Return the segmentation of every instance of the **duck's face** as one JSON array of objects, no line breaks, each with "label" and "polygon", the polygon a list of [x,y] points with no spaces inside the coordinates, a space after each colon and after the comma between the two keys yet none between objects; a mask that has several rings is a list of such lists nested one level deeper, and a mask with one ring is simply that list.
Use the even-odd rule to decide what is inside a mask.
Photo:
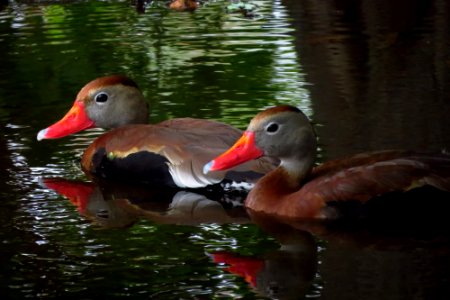
[{"label": "duck's face", "polygon": [[315,155],[316,141],[314,132],[306,116],[299,110],[290,106],[278,106],[262,112],[255,116],[242,136],[228,151],[216,158],[205,166],[204,172],[228,169],[252,159],[255,159],[264,155],[280,159],[283,162],[311,156]]},{"label": "duck's face", "polygon": [[126,85],[122,83],[116,83],[92,88],[86,91],[80,92],[76,101],[80,101],[84,104],[87,117],[94,121],[96,127],[105,128],[113,128],[122,126],[128,124],[137,124],[146,123],[148,118],[148,109],[144,98],[141,92],[136,86]]},{"label": "duck's face", "polygon": [[72,107],[66,115],[60,120],[49,127],[40,131],[38,135],[38,140],[63,137],[86,129],[95,127],[106,128],[112,128],[122,126],[128,124],[134,124],[147,123],[148,117],[148,107],[141,92],[135,83],[129,78],[122,76],[109,76],[96,79],[85,85],[80,91]]},{"label": "duck's face", "polygon": [[316,140],[314,132],[308,119],[301,111],[293,107],[287,106],[279,106],[268,110],[257,115],[248,126],[247,131],[255,133],[254,140],[255,146],[263,152],[265,156],[275,157],[282,160],[298,156],[305,152],[309,152],[311,148],[315,149],[316,145]]}]

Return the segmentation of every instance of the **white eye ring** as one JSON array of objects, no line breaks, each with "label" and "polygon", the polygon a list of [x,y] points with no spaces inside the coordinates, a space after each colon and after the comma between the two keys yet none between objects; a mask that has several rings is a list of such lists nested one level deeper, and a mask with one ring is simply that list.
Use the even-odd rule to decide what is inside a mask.
[{"label": "white eye ring", "polygon": [[269,134],[273,134],[277,133],[280,127],[280,125],[279,124],[275,122],[273,122],[269,123],[265,128],[265,131]]},{"label": "white eye ring", "polygon": [[95,102],[100,105],[101,105],[105,104],[108,100],[109,99],[109,95],[105,92],[98,92],[94,97]]}]

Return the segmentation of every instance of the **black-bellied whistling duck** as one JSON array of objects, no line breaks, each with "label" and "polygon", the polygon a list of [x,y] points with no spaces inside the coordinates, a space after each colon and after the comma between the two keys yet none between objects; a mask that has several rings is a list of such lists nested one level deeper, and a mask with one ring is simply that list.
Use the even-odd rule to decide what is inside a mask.
[{"label": "black-bellied whistling duck", "polygon": [[250,210],[283,217],[302,218],[320,218],[325,219],[335,217],[335,211],[327,208],[329,203],[350,200],[365,202],[374,197],[396,191],[405,191],[413,188],[429,185],[441,190],[450,191],[450,155],[443,153],[433,155],[403,151],[384,151],[362,154],[330,161],[313,168],[316,152],[316,137],[308,119],[299,109],[289,106],[277,106],[263,111],[254,117],[241,138],[225,153],[205,165],[204,172],[227,169],[262,156],[276,157],[281,161],[280,165],[257,182],[247,197],[245,204]]},{"label": "black-bellied whistling duck", "polygon": [[147,104],[135,81],[123,76],[114,75],[96,79],[88,83],[80,90],[70,111],[59,121],[38,133],[37,140],[59,138],[90,128],[96,127],[113,129],[97,138],[84,152],[81,163],[84,172],[103,178],[156,183],[168,186],[184,188],[200,188],[218,183],[226,179],[233,181],[251,181],[273,168],[273,162],[260,160],[235,169],[230,172],[221,172],[204,176],[202,171],[203,165],[214,157],[226,150],[241,135],[241,131],[226,124],[208,120],[185,118],[168,120],[156,125],[147,125],[149,113]]},{"label": "black-bellied whistling duck", "polygon": [[169,4],[169,8],[173,10],[182,11],[193,11],[197,9],[199,5],[196,1],[192,0],[171,0],[173,1]]}]

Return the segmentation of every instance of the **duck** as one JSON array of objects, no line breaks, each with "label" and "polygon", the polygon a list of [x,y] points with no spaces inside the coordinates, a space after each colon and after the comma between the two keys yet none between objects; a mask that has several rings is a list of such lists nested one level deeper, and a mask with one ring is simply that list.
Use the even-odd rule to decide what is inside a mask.
[{"label": "duck", "polygon": [[172,0],[170,4],[169,3],[169,8],[173,10],[180,11],[193,11],[197,9],[199,5],[196,1],[192,0]]},{"label": "duck", "polygon": [[286,105],[280,105],[263,110],[254,117],[241,137],[235,144],[222,154],[204,165],[204,174],[222,171],[261,157],[274,157],[280,160],[279,166],[258,180],[247,196],[245,205],[249,211],[287,219],[299,219],[328,220],[340,217],[333,204],[354,201],[365,204],[372,199],[382,197],[391,193],[401,193],[429,186],[445,193],[450,192],[450,153],[421,153],[405,150],[383,150],[351,155],[343,158],[331,160],[316,166],[317,140],[313,127],[307,116],[297,107]]},{"label": "duck", "polygon": [[211,120],[188,118],[179,118],[167,120],[157,124],[148,124],[149,114],[149,106],[136,82],[124,75],[109,75],[92,80],[79,91],[71,108],[61,119],[52,125],[38,132],[37,141],[61,138],[91,128],[111,129],[97,138],[83,152],[81,160],[81,168],[89,177],[190,189],[203,188],[237,182],[251,183],[276,166],[277,161],[261,160],[217,174],[203,175],[202,168],[204,164],[230,147],[242,132],[238,129],[226,124]]}]

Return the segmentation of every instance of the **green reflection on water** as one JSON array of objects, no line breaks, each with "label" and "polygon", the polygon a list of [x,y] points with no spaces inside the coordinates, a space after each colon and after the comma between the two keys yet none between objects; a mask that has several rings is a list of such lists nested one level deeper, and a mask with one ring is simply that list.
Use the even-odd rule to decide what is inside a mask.
[{"label": "green reflection on water", "polygon": [[78,214],[77,210],[64,198],[38,187],[36,178],[44,175],[78,178],[83,177],[76,160],[97,133],[88,132],[56,141],[35,142],[37,131],[60,118],[70,106],[80,88],[95,77],[115,73],[124,73],[135,79],[152,105],[151,121],[156,122],[170,118],[187,116],[215,119],[243,128],[256,111],[281,102],[298,105],[309,111],[309,99],[290,35],[291,29],[285,17],[274,17],[273,12],[283,13],[284,8],[271,1],[259,1],[259,19],[248,19],[225,13],[226,1],[211,1],[194,13],[171,12],[160,6],[151,6],[143,15],[127,2],[84,1],[80,2],[11,5],[0,13],[0,56],[2,60],[0,71],[0,125],[6,134],[0,146],[9,150],[1,152],[7,185],[2,191],[3,205],[2,236],[10,249],[3,251],[5,262],[2,267],[2,280],[12,297],[38,296],[48,298],[71,295],[82,298],[138,296],[145,298],[151,296],[176,299],[205,295],[209,297],[256,297],[246,282],[212,263],[207,253],[217,250],[228,250],[245,255],[260,255],[279,246],[271,238],[252,225],[210,225],[188,226],[162,225],[140,220],[130,228],[101,230]]}]

